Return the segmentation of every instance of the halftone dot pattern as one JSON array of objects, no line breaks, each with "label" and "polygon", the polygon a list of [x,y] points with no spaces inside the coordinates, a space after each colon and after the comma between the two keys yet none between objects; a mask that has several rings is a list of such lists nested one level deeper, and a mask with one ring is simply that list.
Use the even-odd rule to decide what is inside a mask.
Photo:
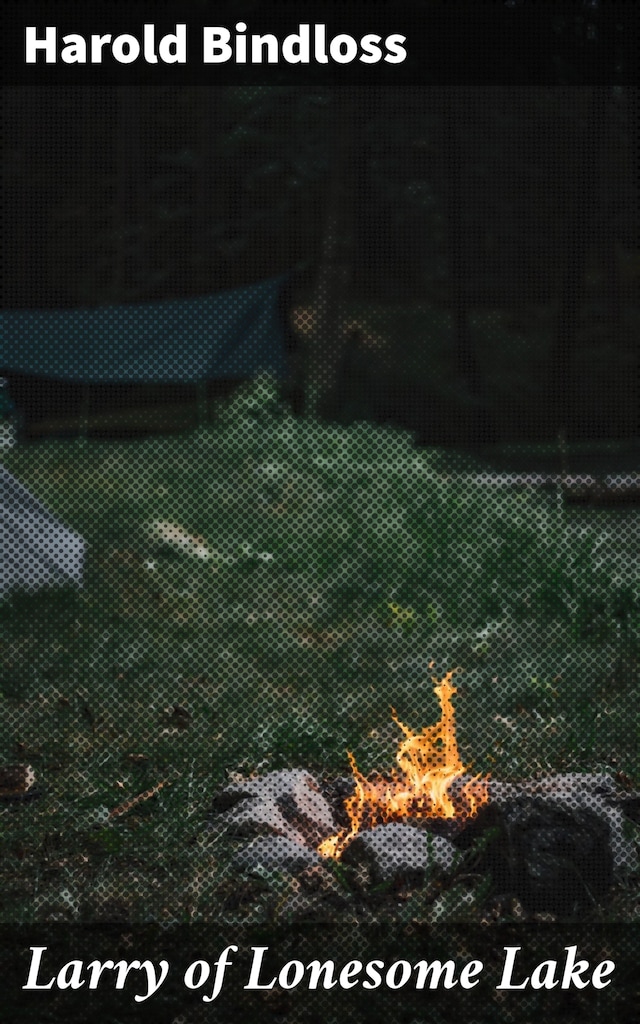
[{"label": "halftone dot pattern", "polygon": [[[428,401],[410,374],[397,373],[403,349],[384,331],[395,315],[385,310],[372,323],[343,300],[323,306],[323,293],[287,309],[292,328],[306,346],[318,415],[294,415],[283,384],[289,357],[280,331],[279,276],[256,288],[94,310],[27,311],[6,316],[11,333],[27,337],[20,372],[99,383],[193,383],[219,377],[238,383],[228,401],[213,406],[194,392],[192,429],[132,441],[89,438],[91,408],[78,414],[79,436],[20,445],[3,453],[0,534],[5,544],[0,662],[0,825],[5,846],[0,915],[17,923],[213,923],[231,926],[386,925],[392,930],[423,926],[637,921],[637,814],[638,556],[640,537],[636,510],[570,504],[562,435],[552,448],[562,473],[539,482],[534,473],[500,472],[458,448],[487,440],[492,423],[464,378],[434,400],[434,442],[403,429],[419,410],[415,432],[429,431]],[[333,341],[328,380],[313,362],[328,324]],[[284,975],[271,997],[277,1014],[289,985]],[[438,692],[452,671],[451,706]],[[411,303],[410,315],[429,316],[430,306]],[[484,341],[505,329],[498,313]],[[449,431],[459,453],[438,446]],[[348,935],[332,957],[349,956]],[[435,334],[442,327],[442,312],[433,312]]]},{"label": "halftone dot pattern", "polygon": [[[261,916],[279,893],[291,915],[330,917],[339,908],[381,885],[420,897],[423,914],[477,917],[487,911],[470,886],[456,893],[455,879],[465,858],[462,826],[487,786],[511,785],[501,825],[529,858],[539,848],[573,877],[580,847],[601,863],[604,879],[634,869],[635,841],[626,828],[624,774],[611,762],[617,739],[607,720],[626,699],[635,662],[626,636],[624,595],[633,587],[630,541],[635,520],[610,543],[603,573],[596,534],[586,558],[585,533],[611,513],[567,509],[556,495],[490,486],[486,473],[451,474],[441,452],[415,449],[409,434],[362,423],[344,427],[297,418],[279,403],[276,384],[266,377],[240,391],[217,423],[193,434],[125,443],[76,441],[42,446],[26,477],[47,505],[36,504],[27,489],[12,492],[17,534],[31,543],[15,553],[16,573],[30,584],[67,582],[83,553],[69,538],[85,538],[83,588],[12,596],[5,606],[4,685],[6,749],[34,762],[36,801],[6,821],[19,835],[43,828],[64,848],[63,821],[78,829],[78,845],[96,849],[76,878],[94,877],[76,892],[99,917],[118,906],[135,914],[179,916],[184,899],[205,921],[217,900],[221,913]],[[317,848],[332,835],[349,835],[347,808],[359,781],[381,805],[359,814],[360,840],[374,827],[379,845],[347,843],[345,889]],[[417,794],[398,812],[382,810],[386,799],[406,793],[412,768],[432,781],[451,773],[446,807],[434,810],[431,795]],[[568,903],[543,893],[540,911],[569,917],[587,910],[600,884],[592,876]],[[453,666],[452,720],[433,695]],[[582,687],[594,693],[577,722],[571,710]],[[34,576],[36,557],[58,569],[59,579]],[[53,884],[43,899],[42,914],[60,913]],[[74,482],[73,500],[59,491],[67,473]],[[596,594],[613,576],[616,582],[603,603]],[[144,852],[144,869],[125,866]],[[451,911],[445,904],[450,891],[460,901]],[[527,901],[526,888],[504,896]],[[274,890],[258,878],[272,871]],[[169,891],[153,889],[174,875]],[[97,855],[114,847],[115,861]]]},{"label": "halftone dot pattern", "polygon": [[243,380],[265,371],[283,377],[287,369],[280,319],[279,300],[285,279],[281,276],[251,287],[235,289],[212,296],[123,305],[111,305],[83,310],[27,310],[4,313],[3,340],[7,370],[57,381],[122,384],[149,382],[157,384],[192,383],[214,379]]}]

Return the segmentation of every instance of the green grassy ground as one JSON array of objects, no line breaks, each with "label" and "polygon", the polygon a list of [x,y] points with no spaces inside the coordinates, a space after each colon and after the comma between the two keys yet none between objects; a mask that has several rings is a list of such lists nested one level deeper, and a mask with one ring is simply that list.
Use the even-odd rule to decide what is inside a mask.
[{"label": "green grassy ground", "polygon": [[[229,869],[229,848],[205,826],[212,796],[229,775],[297,765],[331,776],[346,771],[345,749],[353,750],[362,771],[391,766],[399,734],[389,708],[414,729],[435,721],[437,710],[430,677],[460,666],[456,703],[461,756],[475,770],[514,780],[544,770],[610,770],[637,780],[638,717],[639,531],[636,513],[565,509],[555,495],[491,490],[458,482],[440,452],[414,450],[407,435],[363,425],[345,428],[300,422],[279,409],[267,383],[241,393],[218,426],[196,434],[128,444],[52,443],[16,449],[5,457],[6,465],[90,544],[84,590],[14,597],[0,607],[0,763],[32,763],[40,798],[0,805],[0,919],[10,922],[116,920],[142,921],[296,920],[295,892],[286,878],[237,879]],[[401,909],[408,919],[478,920],[484,912],[482,879],[437,894],[412,893]],[[157,519],[201,536],[210,556],[205,560],[154,542],[146,527]],[[604,912],[609,919],[638,919],[640,894],[633,879]],[[349,880],[338,872],[327,883],[336,897],[326,911],[348,918],[354,913]],[[110,812],[162,782],[156,795],[113,817]]]}]

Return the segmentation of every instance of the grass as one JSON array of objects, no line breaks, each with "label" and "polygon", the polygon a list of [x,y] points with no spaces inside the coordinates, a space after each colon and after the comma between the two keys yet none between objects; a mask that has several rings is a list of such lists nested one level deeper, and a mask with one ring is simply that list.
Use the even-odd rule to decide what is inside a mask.
[{"label": "grass", "polygon": [[[297,890],[282,878],[237,879],[229,868],[230,846],[206,826],[211,797],[231,774],[299,765],[329,776],[345,772],[348,748],[364,772],[391,764],[398,737],[389,706],[413,729],[434,721],[437,711],[430,678],[458,665],[457,721],[462,758],[476,770],[514,779],[545,771],[604,769],[637,780],[639,611],[638,524],[633,513],[565,509],[554,495],[511,492],[488,496],[486,487],[459,482],[439,451],[417,451],[404,433],[361,425],[343,428],[297,421],[278,406],[268,381],[241,392],[218,426],[193,434],[126,444],[60,442],[15,449],[4,458],[7,466],[90,544],[84,590],[13,596],[0,607],[0,763],[32,763],[41,793],[37,800],[0,804],[0,921],[294,921]],[[483,879],[441,892],[413,892],[400,908],[386,893],[357,913],[434,920],[479,920],[486,897]],[[202,537],[211,554],[207,561],[153,542],[147,525],[158,519]],[[314,914],[356,914],[352,884],[337,872],[312,899]],[[637,921],[640,903],[636,880],[606,913]],[[156,794],[127,808],[127,802],[163,783]]]}]

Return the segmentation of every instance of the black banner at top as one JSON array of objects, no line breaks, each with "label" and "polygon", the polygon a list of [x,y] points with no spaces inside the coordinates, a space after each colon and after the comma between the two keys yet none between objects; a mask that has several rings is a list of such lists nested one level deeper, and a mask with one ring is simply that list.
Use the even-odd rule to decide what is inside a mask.
[{"label": "black banner at top", "polygon": [[234,2],[134,3],[51,4],[9,3],[2,8],[2,75],[4,84],[71,85],[233,84],[368,85],[542,85],[635,84],[640,47],[640,7],[635,0],[472,0],[403,0],[399,3],[289,2],[285,0]]}]

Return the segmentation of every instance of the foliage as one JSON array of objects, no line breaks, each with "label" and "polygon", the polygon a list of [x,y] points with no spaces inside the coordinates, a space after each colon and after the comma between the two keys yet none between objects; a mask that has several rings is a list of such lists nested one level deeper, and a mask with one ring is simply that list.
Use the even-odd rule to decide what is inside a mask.
[{"label": "foliage", "polygon": [[[8,306],[56,307],[200,294],[255,281],[292,268],[315,268],[327,248],[330,196],[336,193],[335,260],[346,301],[395,303],[387,318],[388,351],[372,353],[367,373],[377,391],[363,415],[388,410],[392,421],[420,429],[428,443],[440,443],[445,418],[440,392],[444,364],[454,390],[461,368],[455,366],[456,332],[467,322],[470,345],[482,367],[483,398],[499,436],[556,437],[561,422],[578,436],[622,437],[635,433],[637,345],[637,190],[634,183],[634,92],[626,88],[354,88],[346,105],[340,89],[277,87],[96,88],[42,93],[25,87],[5,90],[5,207],[5,300]],[[347,395],[344,419],[358,407],[359,396]],[[577,383],[570,397],[567,376]]]}]

